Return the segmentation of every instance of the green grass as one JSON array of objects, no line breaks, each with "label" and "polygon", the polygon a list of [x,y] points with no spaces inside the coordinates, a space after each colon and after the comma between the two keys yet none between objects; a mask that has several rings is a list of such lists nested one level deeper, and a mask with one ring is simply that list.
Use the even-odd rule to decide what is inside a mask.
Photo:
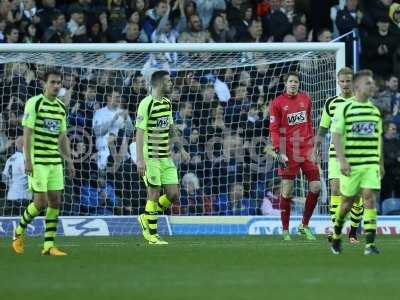
[{"label": "green grass", "polygon": [[170,246],[147,246],[139,237],[110,237],[58,238],[59,247],[70,252],[68,257],[40,257],[41,239],[30,238],[24,255],[18,256],[11,251],[9,239],[0,239],[0,300],[27,299],[32,300],[97,299],[117,300],[154,299],[166,300],[191,299],[227,299],[231,300],[240,299],[260,300],[265,299],[352,299],[400,299],[400,288],[399,237],[378,237],[378,245],[382,252],[380,256],[366,257],[362,255],[363,245],[355,246],[344,243],[344,253],[340,256],[335,256],[330,253],[327,243],[323,236],[314,242],[304,241],[298,238],[290,242],[283,242],[277,237],[246,236],[242,237],[169,237]]}]

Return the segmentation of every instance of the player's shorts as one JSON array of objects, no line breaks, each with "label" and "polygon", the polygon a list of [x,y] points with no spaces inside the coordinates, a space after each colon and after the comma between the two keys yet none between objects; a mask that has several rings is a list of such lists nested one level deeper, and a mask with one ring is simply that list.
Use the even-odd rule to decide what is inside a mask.
[{"label": "player's shorts", "polygon": [[170,184],[179,184],[178,174],[177,169],[172,159],[167,158],[163,159],[149,159],[145,160],[146,168],[144,179],[146,186],[158,186]]},{"label": "player's shorts", "polygon": [[33,176],[28,176],[28,184],[30,192],[39,192],[58,191],[64,189],[64,177],[63,166],[62,164],[48,165],[39,165],[41,164],[35,165],[34,163],[33,168]]},{"label": "player's shorts", "polygon": [[371,189],[378,190],[381,188],[380,167],[379,165],[371,165],[366,167],[352,168],[350,176],[346,176],[342,175],[340,177],[340,190],[343,195],[349,197],[357,195],[361,189]]},{"label": "player's shorts", "polygon": [[282,177],[282,179],[294,180],[300,169],[302,170],[306,177],[308,181],[320,181],[320,175],[318,166],[313,162],[311,160],[307,159],[306,158],[304,162],[298,162],[294,160],[289,159],[288,163],[288,167],[284,169],[279,167],[278,171],[278,175]]},{"label": "player's shorts", "polygon": [[340,166],[340,165],[337,159],[335,158],[329,158],[328,165],[328,179],[339,179],[341,175]]}]

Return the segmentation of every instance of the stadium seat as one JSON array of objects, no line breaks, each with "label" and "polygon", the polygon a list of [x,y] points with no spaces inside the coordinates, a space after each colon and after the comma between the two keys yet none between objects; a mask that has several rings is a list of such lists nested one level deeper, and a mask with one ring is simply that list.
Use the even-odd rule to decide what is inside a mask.
[{"label": "stadium seat", "polygon": [[385,215],[400,215],[400,198],[386,198],[382,203],[382,214]]}]

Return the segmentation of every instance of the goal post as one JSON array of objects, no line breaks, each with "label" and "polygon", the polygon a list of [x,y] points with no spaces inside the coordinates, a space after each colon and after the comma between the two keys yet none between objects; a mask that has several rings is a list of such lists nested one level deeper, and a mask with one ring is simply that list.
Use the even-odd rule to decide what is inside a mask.
[{"label": "goal post", "polygon": [[[145,188],[136,171],[135,158],[134,122],[137,104],[149,91],[149,81],[152,71],[162,68],[170,71],[174,84],[171,96],[175,121],[181,132],[180,137],[192,158],[185,163],[172,146],[172,156],[179,170],[182,192],[180,202],[173,205],[168,214],[176,217],[203,216],[214,219],[222,216],[275,214],[276,210],[273,194],[277,187],[277,164],[266,150],[270,145],[268,134],[268,103],[283,91],[282,76],[290,70],[300,71],[301,89],[307,92],[313,100],[313,125],[316,130],[325,98],[337,94],[336,75],[338,70],[345,66],[345,43],[288,43],[136,44],[119,43],[115,44],[0,44],[1,135],[5,146],[0,151],[3,176],[0,192],[0,216],[20,215],[26,203],[10,191],[21,190],[24,179],[13,168],[5,169],[6,163],[19,148],[17,140],[21,133],[21,121],[24,104],[29,97],[41,93],[43,88],[41,78],[45,71],[54,68],[62,72],[63,84],[59,97],[65,102],[68,113],[68,134],[71,140],[77,171],[76,178],[67,178],[61,214],[65,216],[104,216],[137,215],[143,208],[146,198]],[[111,127],[96,128],[96,123],[104,121],[97,112],[111,103],[118,102],[115,110],[122,115],[117,119],[115,139],[108,138]],[[296,182],[294,214],[301,214],[304,182],[300,177]],[[317,214],[327,214],[326,181],[321,203],[316,210]],[[322,173],[326,175],[326,163]]]}]

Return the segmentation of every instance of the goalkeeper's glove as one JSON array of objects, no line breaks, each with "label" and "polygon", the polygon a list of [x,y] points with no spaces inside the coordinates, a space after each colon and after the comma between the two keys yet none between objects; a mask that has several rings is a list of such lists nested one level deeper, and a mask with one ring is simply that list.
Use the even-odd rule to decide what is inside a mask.
[{"label": "goalkeeper's glove", "polygon": [[288,166],[287,161],[288,163],[288,159],[286,155],[285,154],[281,154],[279,149],[277,148],[275,148],[274,151],[276,154],[276,156],[278,160],[279,166],[282,168],[287,168]]}]

